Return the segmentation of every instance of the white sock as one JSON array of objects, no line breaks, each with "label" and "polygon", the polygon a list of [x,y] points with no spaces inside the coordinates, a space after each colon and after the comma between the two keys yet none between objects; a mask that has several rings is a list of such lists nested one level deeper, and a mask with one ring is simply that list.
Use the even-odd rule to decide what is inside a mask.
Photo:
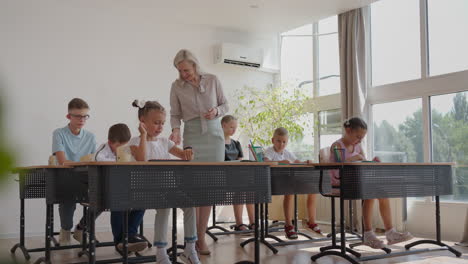
[{"label": "white sock", "polygon": [[156,254],[156,256],[162,256],[160,257],[167,256],[166,248],[164,247],[157,247]]},{"label": "white sock", "polygon": [[188,253],[190,252],[194,252],[195,250],[195,242],[186,242],[184,252]]},{"label": "white sock", "polygon": [[386,237],[387,236],[392,233],[397,231],[394,229],[396,228],[393,228],[389,229],[389,230],[385,232]]}]

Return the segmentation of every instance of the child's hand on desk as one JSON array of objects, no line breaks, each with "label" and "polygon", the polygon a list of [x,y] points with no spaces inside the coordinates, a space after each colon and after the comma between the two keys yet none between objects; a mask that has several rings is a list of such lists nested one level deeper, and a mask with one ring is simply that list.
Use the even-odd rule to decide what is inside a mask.
[{"label": "child's hand on desk", "polygon": [[377,157],[374,157],[372,161],[377,162],[381,162],[380,158],[376,156]]},{"label": "child's hand on desk", "polygon": [[189,148],[185,148],[183,151],[184,160],[190,161],[188,160],[193,160],[194,156],[194,155],[193,151],[191,147],[187,147]]},{"label": "child's hand on desk", "polygon": [[362,161],[366,160],[364,156],[360,154],[356,154],[358,155],[353,156],[345,161],[349,161],[352,162],[357,161]]},{"label": "child's hand on desk", "polygon": [[140,133],[140,135],[146,137],[147,133],[147,130],[145,125],[142,121],[141,123],[140,121],[138,129]]}]

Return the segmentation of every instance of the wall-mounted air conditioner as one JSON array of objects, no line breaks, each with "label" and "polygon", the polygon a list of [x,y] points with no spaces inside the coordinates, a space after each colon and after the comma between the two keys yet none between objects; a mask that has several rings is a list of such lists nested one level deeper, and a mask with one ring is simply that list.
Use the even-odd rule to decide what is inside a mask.
[{"label": "wall-mounted air conditioner", "polygon": [[257,68],[261,68],[263,61],[263,49],[259,48],[248,47],[236,44],[228,43],[223,43],[216,46],[215,47],[214,55],[216,64],[221,63],[231,64],[250,67]]}]

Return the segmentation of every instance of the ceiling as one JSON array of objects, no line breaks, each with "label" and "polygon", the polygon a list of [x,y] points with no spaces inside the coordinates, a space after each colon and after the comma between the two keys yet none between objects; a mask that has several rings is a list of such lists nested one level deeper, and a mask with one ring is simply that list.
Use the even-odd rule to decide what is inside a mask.
[{"label": "ceiling", "polygon": [[370,4],[377,0],[195,0],[170,0],[166,1],[158,0],[118,0],[111,3],[130,8],[148,8],[153,9],[156,15],[169,16],[171,21],[194,24],[214,26],[228,29],[235,30],[266,34],[273,33],[280,33],[311,22]]}]

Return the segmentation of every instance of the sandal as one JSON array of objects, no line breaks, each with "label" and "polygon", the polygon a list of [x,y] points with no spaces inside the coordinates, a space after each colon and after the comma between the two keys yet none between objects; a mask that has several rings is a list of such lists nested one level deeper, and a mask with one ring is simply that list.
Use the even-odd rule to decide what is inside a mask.
[{"label": "sandal", "polygon": [[314,223],[312,224],[308,222],[306,224],[306,228],[320,235],[323,235],[321,230],[320,229],[320,228],[317,223]]},{"label": "sandal", "polygon": [[249,224],[248,227],[250,230],[254,230],[255,228],[255,223],[251,223],[253,224]]},{"label": "sandal", "polygon": [[195,247],[196,251],[201,255],[210,255],[211,253],[211,251],[207,249],[208,250],[204,250],[200,249],[200,248],[196,242]]},{"label": "sandal", "polygon": [[295,232],[294,227],[295,226],[291,225],[289,226],[285,226],[285,230],[286,236],[288,239],[297,239],[298,237],[297,233]]},{"label": "sandal", "polygon": [[233,225],[232,224],[231,229],[234,229],[234,231],[245,231],[249,230],[250,227],[244,224],[241,224],[237,225]]}]

